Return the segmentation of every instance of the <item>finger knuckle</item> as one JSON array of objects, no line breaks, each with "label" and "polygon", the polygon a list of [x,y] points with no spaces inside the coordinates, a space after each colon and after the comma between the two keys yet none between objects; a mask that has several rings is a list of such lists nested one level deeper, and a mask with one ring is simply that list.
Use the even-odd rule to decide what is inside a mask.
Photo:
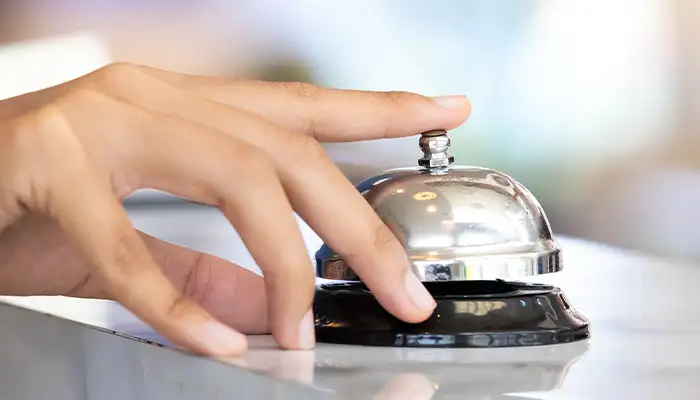
[{"label": "finger knuckle", "polygon": [[353,240],[349,240],[336,247],[336,251],[343,255],[346,259],[356,261],[360,266],[365,260],[370,260],[387,253],[394,254],[398,251],[403,251],[400,243],[393,233],[383,222],[379,221],[378,223],[371,223],[367,225],[370,227],[364,234],[357,235]]},{"label": "finger knuckle", "polygon": [[59,104],[50,104],[36,111],[31,117],[19,122],[12,136],[12,143],[15,153],[23,157],[24,161],[31,162],[42,160],[49,163],[58,167],[64,165],[64,161],[75,161],[77,152],[81,151],[81,146],[74,133],[64,108]]},{"label": "finger knuckle", "polygon": [[188,315],[193,311],[193,303],[190,299],[183,295],[174,296],[167,301],[165,308],[165,314],[170,318],[179,319]]},{"label": "finger knuckle", "polygon": [[[11,135],[7,136],[7,145],[13,170],[23,172],[19,174],[13,174],[10,184],[18,199],[27,207],[40,212],[52,213],[52,195],[54,188],[74,184],[80,181],[78,176],[84,165],[84,154],[81,143],[75,135],[63,111],[52,103],[41,108],[17,123],[14,128]],[[52,167],[47,170],[46,165]]]},{"label": "finger knuckle", "polygon": [[376,250],[382,252],[390,248],[395,247],[400,245],[396,237],[389,227],[385,224],[380,222],[376,225],[374,230],[370,237],[372,245]]},{"label": "finger knuckle", "polygon": [[207,300],[208,295],[211,291],[212,268],[213,256],[199,252],[186,276],[182,292],[184,296],[199,304],[204,304]]},{"label": "finger knuckle", "polygon": [[277,264],[276,268],[268,269],[265,273],[267,274],[265,278],[267,284],[275,288],[281,288],[281,290],[285,290],[290,287],[290,282],[294,288],[293,293],[288,292],[287,295],[293,295],[294,299],[290,301],[297,301],[300,299],[313,299],[315,276],[312,269],[308,268],[298,268],[301,264],[293,262]]},{"label": "finger knuckle", "polygon": [[141,66],[126,62],[116,62],[107,65],[99,69],[95,75],[101,78],[108,80],[122,81],[132,78],[136,75],[140,75],[144,72]]},{"label": "finger knuckle", "polygon": [[142,271],[144,263],[140,240],[127,232],[117,233],[117,238],[115,241],[110,259],[107,261],[108,269],[116,271],[122,276],[134,275]]},{"label": "finger knuckle", "polygon": [[400,106],[404,105],[416,99],[416,95],[407,92],[401,91],[387,91],[385,92],[379,92],[380,95],[384,97],[384,99],[391,103],[395,105]]},{"label": "finger knuckle", "polygon": [[[107,92],[93,86],[78,86],[68,91],[51,105],[63,115],[66,125],[70,127],[74,137],[83,143],[97,144],[97,149],[102,152],[102,161],[113,160],[110,153],[116,148],[126,148],[135,149],[139,144],[139,136],[143,133],[150,133],[149,127],[153,126],[157,119],[156,115],[126,102],[119,101]],[[101,122],[112,126],[104,126],[104,130],[97,124]]]},{"label": "finger knuckle", "polygon": [[180,88],[160,78],[160,72],[150,67],[121,62],[108,65],[95,73],[87,80],[88,86],[94,87],[119,99],[126,99],[127,102],[140,104],[149,103],[156,103],[163,113],[176,113],[186,97],[186,93]]},{"label": "finger knuckle", "polygon": [[265,188],[278,181],[277,172],[273,163],[265,153],[252,146],[238,142],[226,149],[223,153],[219,153],[216,157],[220,159],[218,164],[225,166],[221,173],[213,174],[212,180],[207,183],[207,192],[216,206],[227,211],[232,205],[230,200],[236,196],[236,187],[230,185],[230,181],[236,181],[241,185],[255,191],[261,188]]},{"label": "finger knuckle", "polygon": [[288,146],[288,153],[294,163],[298,163],[302,165],[307,164],[317,167],[321,164],[325,165],[331,162],[322,145],[310,136],[299,134],[288,133],[286,137]]},{"label": "finger knuckle", "polygon": [[85,294],[87,288],[92,284],[93,278],[92,274],[88,272],[84,276],[77,280],[75,284],[67,290],[64,294],[64,296],[69,297],[78,297]]},{"label": "finger knuckle", "polygon": [[149,73],[149,68],[124,62],[119,62],[107,65],[89,76],[86,80],[88,86],[99,88],[101,90],[119,95],[127,95],[144,91],[144,86],[152,83],[156,81],[152,73]]},{"label": "finger knuckle", "polygon": [[327,90],[317,85],[303,82],[283,82],[279,84],[289,92],[295,96],[300,98],[304,100],[318,100]]},{"label": "finger knuckle", "polygon": [[109,101],[109,97],[102,93],[89,87],[81,86],[72,88],[55,101],[54,105],[65,113],[69,114],[75,111],[84,113],[101,108]]},{"label": "finger knuckle", "polygon": [[236,160],[236,168],[247,176],[257,178],[266,178],[274,174],[274,168],[273,164],[268,158],[266,154],[262,151],[253,146],[240,143],[237,145],[232,147],[231,159]]}]

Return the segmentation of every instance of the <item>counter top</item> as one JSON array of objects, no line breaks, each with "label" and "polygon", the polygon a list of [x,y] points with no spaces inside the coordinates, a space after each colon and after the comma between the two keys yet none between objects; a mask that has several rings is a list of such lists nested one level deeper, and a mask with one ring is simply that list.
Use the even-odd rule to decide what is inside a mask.
[{"label": "counter top", "polygon": [[[402,349],[319,344],[313,352],[283,352],[276,349],[270,336],[250,337],[250,350],[244,358],[227,360],[203,360],[172,349],[140,344],[150,349],[139,354],[166,359],[173,370],[205,361],[217,364],[217,376],[234,376],[237,371],[253,371],[252,376],[269,378],[271,382],[288,381],[313,393],[344,398],[371,398],[419,400],[448,398],[471,399],[691,399],[700,398],[700,384],[696,381],[700,368],[700,314],[695,308],[700,302],[700,266],[671,262],[571,238],[560,238],[566,267],[563,272],[527,279],[534,282],[555,284],[563,289],[573,306],[591,321],[592,338],[588,341],[561,345],[526,348],[474,349]],[[257,269],[239,238],[218,211],[211,208],[175,203],[166,207],[130,205],[129,212],[136,227],[168,241],[205,251]],[[109,329],[166,344],[160,337],[118,305],[112,302],[58,298],[6,298],[4,302],[62,317],[69,320]],[[319,246],[320,240],[309,228],[301,224],[311,253]],[[31,357],[31,343],[25,343],[26,365],[17,366],[32,373],[31,363],[42,363]],[[194,373],[190,381],[184,380],[181,385],[204,387],[208,379]],[[166,398],[134,390],[131,398]],[[4,318],[0,328],[0,338],[9,332]],[[23,338],[13,335],[10,341],[21,347]],[[217,398],[235,398],[237,393],[225,393]],[[117,398],[106,396],[87,395],[83,398]],[[285,398],[279,391],[266,397]],[[252,377],[246,384],[261,385]],[[133,386],[147,381],[142,375]],[[169,393],[167,398],[183,398]],[[0,355],[14,354],[5,349]],[[3,392],[10,383],[2,382]],[[112,374],[124,374],[118,368]],[[150,393],[156,393],[151,381]],[[118,337],[117,342],[130,340]]]}]

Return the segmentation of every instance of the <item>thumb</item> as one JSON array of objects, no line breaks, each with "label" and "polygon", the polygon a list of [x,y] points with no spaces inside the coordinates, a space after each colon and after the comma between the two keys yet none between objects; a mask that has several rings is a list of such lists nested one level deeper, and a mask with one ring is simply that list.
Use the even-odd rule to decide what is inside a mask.
[{"label": "thumb", "polygon": [[123,208],[114,196],[108,183],[99,178],[84,162],[71,162],[64,166],[59,177],[48,182],[72,181],[82,183],[73,185],[51,184],[47,185],[52,202],[51,213],[73,245],[96,270],[96,276],[114,299],[119,302],[160,334],[173,343],[207,356],[227,356],[240,355],[246,351],[247,345],[245,336],[222,323],[194,301],[183,295],[166,276],[152,257],[143,241],[131,224]]},{"label": "thumb", "polygon": [[187,298],[199,305],[219,320],[244,334],[265,334],[270,333],[267,316],[267,302],[265,286],[262,276],[221,258],[172,244],[141,232],[141,237],[153,258],[178,291]]}]

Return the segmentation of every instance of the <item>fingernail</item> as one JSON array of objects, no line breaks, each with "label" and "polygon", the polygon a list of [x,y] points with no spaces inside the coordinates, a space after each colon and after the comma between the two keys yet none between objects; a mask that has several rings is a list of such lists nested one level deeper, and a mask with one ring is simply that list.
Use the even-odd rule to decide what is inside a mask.
[{"label": "fingernail", "polygon": [[435,103],[437,105],[443,108],[452,109],[460,109],[465,107],[468,101],[466,96],[460,95],[455,95],[453,96],[449,96],[433,97],[432,99]]},{"label": "fingernail", "polygon": [[309,310],[302,319],[300,323],[298,332],[299,344],[299,348],[302,350],[309,350],[315,348],[315,329],[313,312]]},{"label": "fingernail", "polygon": [[202,340],[211,351],[217,355],[228,355],[239,354],[245,352],[247,345],[245,336],[240,333],[221,323],[217,322],[211,322],[202,326],[199,331]]},{"label": "fingernail", "polygon": [[409,269],[406,274],[405,279],[405,287],[408,293],[411,297],[415,305],[420,309],[424,311],[433,310],[437,304],[432,296],[414,273]]}]

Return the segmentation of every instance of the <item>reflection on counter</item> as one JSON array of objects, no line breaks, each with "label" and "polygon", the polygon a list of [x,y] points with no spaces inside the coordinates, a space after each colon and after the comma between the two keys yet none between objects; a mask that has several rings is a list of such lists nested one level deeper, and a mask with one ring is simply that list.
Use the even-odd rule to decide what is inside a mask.
[{"label": "reflection on counter", "polygon": [[341,393],[351,393],[358,398],[421,400],[446,399],[498,399],[502,395],[522,394],[555,390],[561,386],[570,367],[588,352],[589,343],[585,341],[563,345],[513,349],[417,349],[371,348],[371,353],[365,348],[359,352],[355,346],[337,346],[329,347],[321,344],[313,352],[279,352],[270,337],[250,337],[251,352],[242,359],[226,361],[243,367],[277,377],[294,380],[320,389]]}]

